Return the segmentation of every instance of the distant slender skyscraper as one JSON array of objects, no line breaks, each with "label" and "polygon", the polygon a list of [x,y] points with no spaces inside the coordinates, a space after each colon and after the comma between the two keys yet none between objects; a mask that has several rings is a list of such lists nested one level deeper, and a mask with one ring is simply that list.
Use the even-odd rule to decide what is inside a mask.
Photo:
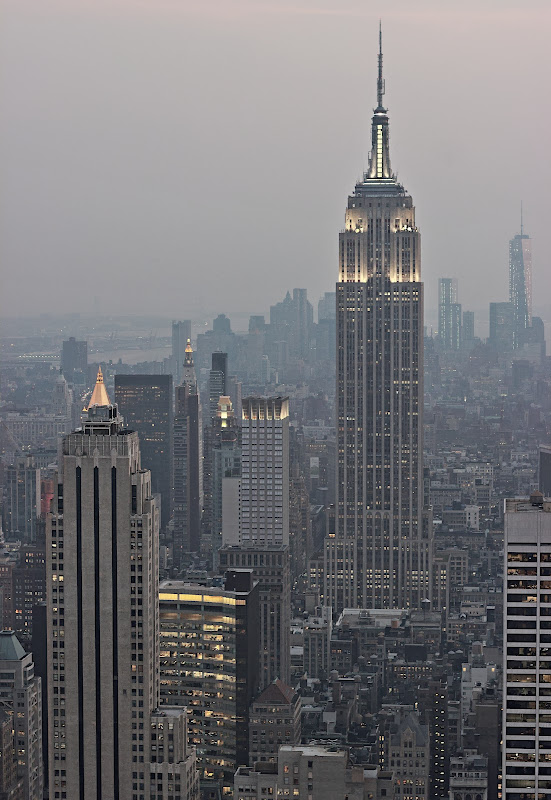
[{"label": "distant slender skyscraper", "polygon": [[61,363],[62,371],[68,381],[72,383],[75,377],[75,372],[80,374],[84,382],[86,379],[87,367],[88,363],[87,356],[87,341],[77,341],[74,337],[70,337],[69,340],[63,342],[61,357]]},{"label": "distant slender skyscraper", "polygon": [[372,120],[372,149],[368,169],[349,198],[344,229],[339,238],[339,276],[337,286],[337,488],[336,531],[326,539],[324,566],[324,602],[337,610],[347,607],[418,607],[430,593],[431,525],[423,526],[422,464],[423,340],[423,287],[421,282],[420,241],[412,200],[393,173],[390,166],[388,116],[383,104],[384,86],[380,35],[377,105]]},{"label": "distant slender skyscraper", "polygon": [[529,236],[524,234],[523,221],[521,212],[521,232],[513,237],[509,244],[509,298],[514,310],[514,339],[513,344],[515,349],[521,347],[524,342],[525,331],[532,326],[532,272],[531,241]]},{"label": "distant slender skyscraper", "polygon": [[174,514],[173,559],[176,566],[180,566],[184,553],[195,552],[199,550],[203,501],[203,438],[201,409],[191,343],[188,338],[182,372],[182,384],[176,387],[176,397],[174,425]]},{"label": "distant slender skyscraper", "polygon": [[439,321],[438,332],[440,341],[445,350],[458,350],[461,343],[461,306],[458,302],[458,297],[457,280],[454,278],[440,278],[438,282],[439,290]]},{"label": "distant slender skyscraper", "polygon": [[173,373],[174,383],[177,385],[181,381],[183,364],[187,342],[191,337],[191,320],[176,321],[172,320],[172,351]]}]

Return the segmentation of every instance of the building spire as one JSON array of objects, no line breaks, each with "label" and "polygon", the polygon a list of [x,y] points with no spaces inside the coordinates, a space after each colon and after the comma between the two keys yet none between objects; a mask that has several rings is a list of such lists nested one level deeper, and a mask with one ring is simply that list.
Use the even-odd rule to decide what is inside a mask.
[{"label": "building spire", "polygon": [[521,199],[520,208],[520,235],[523,236],[523,203]]},{"label": "building spire", "polygon": [[93,406],[109,406],[111,405],[106,388],[105,387],[101,366],[99,366],[97,376],[96,383],[88,407],[87,411]]},{"label": "building spire", "polygon": [[382,32],[381,19],[379,22],[379,43],[378,66],[377,95],[378,110],[383,108],[383,97],[385,93],[385,83],[383,77],[383,64],[382,41]]},{"label": "building spire", "polygon": [[183,364],[182,385],[187,385],[190,389],[191,393],[197,393],[197,381],[193,356],[193,352],[190,339],[188,338],[185,350],[185,355]]},{"label": "building spire", "polygon": [[385,93],[385,83],[383,75],[382,30],[381,21],[379,27],[379,44],[377,90],[377,103],[372,120],[372,145],[369,166],[364,178],[371,180],[392,180],[393,176],[390,163],[389,146],[389,129],[387,111],[383,104],[383,97]]}]

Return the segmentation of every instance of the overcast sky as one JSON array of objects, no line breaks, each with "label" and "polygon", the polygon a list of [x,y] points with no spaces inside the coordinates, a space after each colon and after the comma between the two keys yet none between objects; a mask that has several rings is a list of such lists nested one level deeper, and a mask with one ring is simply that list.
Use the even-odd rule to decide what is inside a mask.
[{"label": "overcast sky", "polygon": [[261,313],[293,286],[306,286],[313,300],[335,287],[338,231],[342,228],[347,197],[368,161],[370,119],[375,102],[378,18],[383,20],[386,97],[390,117],[392,166],[414,199],[422,240],[422,268],[428,307],[435,306],[437,277],[457,276],[462,307],[480,310],[481,322],[489,301],[508,299],[508,239],[518,231],[520,200],[524,201],[526,231],[533,237],[535,307],[551,305],[550,186],[551,4],[548,0],[396,0],[392,3],[358,0],[3,0],[0,31],[1,181],[0,236],[4,314],[27,314],[45,311],[92,311],[95,303],[102,312],[159,313],[182,316],[242,311]]}]

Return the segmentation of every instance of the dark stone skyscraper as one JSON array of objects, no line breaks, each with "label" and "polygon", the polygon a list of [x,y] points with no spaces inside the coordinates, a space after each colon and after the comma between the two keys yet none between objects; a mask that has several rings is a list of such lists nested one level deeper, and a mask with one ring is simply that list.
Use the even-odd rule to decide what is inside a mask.
[{"label": "dark stone skyscraper", "polygon": [[415,223],[413,200],[391,171],[389,151],[389,122],[383,103],[382,50],[379,51],[378,102],[372,120],[372,148],[368,169],[348,200],[344,230],[339,237],[339,275],[337,288],[337,498],[335,531],[325,541],[323,601],[338,611],[345,607],[420,607],[422,600],[430,596],[431,532],[430,519],[424,526],[422,484],[423,322],[423,288],[420,271],[420,235]]},{"label": "dark stone skyscraper", "polygon": [[173,389],[172,376],[168,375],[115,375],[115,401],[119,408],[127,426],[138,433],[143,466],[151,471],[152,490],[161,495],[161,523],[163,527],[170,521],[172,510],[172,467],[173,405]]},{"label": "dark stone skyscraper", "polygon": [[61,363],[62,371],[68,381],[72,382],[75,376],[75,372],[80,373],[85,381],[86,377],[88,362],[87,341],[77,341],[74,336],[70,338],[62,344]]}]

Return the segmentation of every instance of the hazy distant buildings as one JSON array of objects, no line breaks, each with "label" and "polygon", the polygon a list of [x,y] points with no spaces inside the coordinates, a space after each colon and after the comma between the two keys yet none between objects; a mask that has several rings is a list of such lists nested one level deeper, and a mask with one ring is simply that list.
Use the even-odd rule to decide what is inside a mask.
[{"label": "hazy distant buildings", "polygon": [[173,384],[171,375],[115,375],[115,400],[127,426],[138,433],[143,466],[151,471],[152,491],[161,495],[161,526],[166,526],[172,516],[173,456]]},{"label": "hazy distant buildings", "polygon": [[336,292],[325,292],[318,302],[318,323],[323,320],[336,320]]},{"label": "hazy distant buildings", "polygon": [[444,350],[459,350],[461,343],[461,306],[458,302],[457,280],[454,278],[440,278],[438,282],[439,314],[439,324],[438,329],[439,339]]},{"label": "hazy distant buildings", "polygon": [[523,227],[521,221],[521,233],[514,236],[509,243],[509,300],[513,308],[514,325],[513,344],[515,349],[522,347],[526,330],[532,326],[532,268],[531,245],[530,237],[523,232]]},{"label": "hazy distant buildings", "polygon": [[515,313],[513,304],[505,302],[491,302],[489,309],[489,336],[488,343],[499,353],[506,353],[513,349],[515,334]]},{"label": "hazy distant buildings", "polygon": [[290,357],[306,359],[308,357],[310,346],[310,341],[313,322],[313,308],[307,297],[306,289],[294,288],[292,298],[289,291],[282,301],[270,307],[270,321],[271,335],[275,341],[285,341],[288,345]]},{"label": "hazy distant buildings", "polygon": [[469,347],[474,342],[475,334],[475,320],[473,311],[464,311],[462,321],[462,330],[461,332],[462,344]]},{"label": "hazy distant buildings", "polygon": [[75,379],[81,377],[75,382],[82,383],[86,383],[88,363],[87,341],[77,341],[75,337],[71,337],[62,343],[61,364],[62,371],[67,380],[72,383]]},{"label": "hazy distant buildings", "polygon": [[372,149],[368,170],[349,198],[344,229],[339,236],[339,277],[337,285],[337,488],[336,529],[326,539],[324,562],[325,584],[323,588],[324,603],[339,611],[346,607],[418,607],[430,594],[431,546],[430,523],[423,527],[422,461],[423,445],[423,286],[421,282],[420,243],[412,200],[393,174],[390,164],[388,116],[383,104],[382,52],[379,53],[378,102],[372,121]]}]

